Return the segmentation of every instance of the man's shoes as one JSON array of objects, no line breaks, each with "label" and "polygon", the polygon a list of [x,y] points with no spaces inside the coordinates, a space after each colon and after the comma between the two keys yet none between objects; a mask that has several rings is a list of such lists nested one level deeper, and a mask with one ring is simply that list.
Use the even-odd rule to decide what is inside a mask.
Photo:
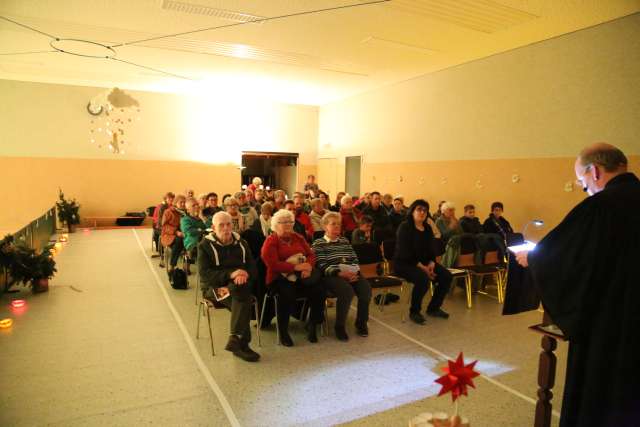
[{"label": "man's shoes", "polygon": [[426,312],[427,315],[433,317],[437,317],[445,319],[448,319],[450,315],[441,309],[439,307],[438,309],[429,311]]},{"label": "man's shoes", "polygon": [[159,268],[165,268],[165,266],[164,262],[160,261],[159,266],[158,264]]},{"label": "man's shoes", "polygon": [[231,335],[227,344],[224,349],[231,352],[236,356],[248,362],[254,362],[259,361],[260,355],[252,350],[248,347],[248,343],[242,341],[239,337],[235,335]]},{"label": "man's shoes", "polygon": [[249,343],[243,340],[241,342],[242,346],[242,350],[247,354],[251,355],[251,357],[255,359],[255,361],[259,360],[260,358],[260,354],[254,351],[249,347]]},{"label": "man's shoes", "polygon": [[336,326],[335,329],[336,338],[341,341],[346,342],[349,338],[344,327],[345,326]]},{"label": "man's shoes", "polygon": [[307,334],[308,341],[312,343],[316,343],[318,342],[316,326],[314,323],[308,322],[305,327],[307,331],[308,335]]},{"label": "man's shoes", "polygon": [[426,322],[426,320],[422,314],[418,312],[412,313],[414,312],[410,313],[409,318],[415,323],[420,325],[424,325]]},{"label": "man's shoes", "polygon": [[283,346],[287,347],[291,347],[294,345],[293,341],[288,332],[289,331],[283,331],[285,332],[280,332],[280,342]]},{"label": "man's shoes", "polygon": [[356,326],[355,324],[356,330],[358,335],[362,337],[368,337],[369,334],[368,329],[366,322],[362,323],[360,323],[356,322]]}]

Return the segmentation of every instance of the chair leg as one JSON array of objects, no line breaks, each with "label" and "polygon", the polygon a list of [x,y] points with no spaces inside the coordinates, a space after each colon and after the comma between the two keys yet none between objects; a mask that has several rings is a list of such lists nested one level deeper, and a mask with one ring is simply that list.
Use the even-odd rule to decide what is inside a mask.
[{"label": "chair leg", "polygon": [[277,295],[274,295],[273,298],[274,298],[274,302],[276,318],[276,324],[277,340],[277,344],[280,345],[280,332],[277,319],[278,313],[278,300]]},{"label": "chair leg", "polygon": [[467,306],[469,309],[472,308],[472,277],[469,273],[465,277],[464,276],[466,292]]},{"label": "chair leg", "polygon": [[321,335],[324,336],[328,336],[329,334],[328,321],[328,303],[326,299],[325,298],[324,311],[324,320],[322,325],[321,326]]},{"label": "chair leg", "polygon": [[211,342],[212,356],[215,356],[214,344],[213,337],[213,328],[211,320],[211,313],[210,315],[211,310],[206,302],[202,305],[206,305],[206,311],[209,330],[209,333]]},{"label": "chair leg", "polygon": [[198,307],[197,318],[196,339],[199,339],[200,324],[200,320],[201,314],[202,306],[201,303]]},{"label": "chair leg", "polygon": [[[406,307],[404,307],[401,311],[401,322],[406,322],[406,311],[408,310],[409,306],[409,302],[407,302]],[[400,287],[400,301],[402,304],[403,299],[405,299],[404,296],[405,283],[403,281],[403,283]]]},{"label": "chair leg", "polygon": [[434,288],[433,281],[430,280],[429,282],[430,294],[432,298],[434,294]]},{"label": "chair leg", "polygon": [[258,346],[262,348],[261,341],[261,335],[260,331],[261,319],[258,306],[258,302],[257,298],[253,297],[253,302],[254,310],[256,318],[257,326],[256,333],[258,341]]},{"label": "chair leg", "polygon": [[195,298],[195,302],[196,306],[198,304],[200,284],[200,280],[199,273],[196,278],[196,283]]}]

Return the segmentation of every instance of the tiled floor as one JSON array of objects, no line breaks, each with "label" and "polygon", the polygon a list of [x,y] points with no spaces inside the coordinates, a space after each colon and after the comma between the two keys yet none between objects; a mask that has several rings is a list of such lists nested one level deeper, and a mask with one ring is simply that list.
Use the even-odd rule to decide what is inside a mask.
[{"label": "tiled floor", "polygon": [[[292,320],[293,349],[276,345],[275,329],[264,331],[261,349],[254,338],[253,346],[263,357],[258,364],[244,363],[223,350],[228,330],[228,311],[214,311],[216,356],[212,358],[205,323],[201,324],[201,340],[195,340],[196,310],[193,288],[186,291],[172,290],[156,259],[150,259],[150,230],[123,229],[75,233],[57,259],[59,272],[47,294],[32,295],[26,292],[2,295],[0,317],[14,317],[14,327],[0,331],[0,425],[169,425],[318,426],[342,424],[357,426],[406,426],[409,419],[424,411],[452,411],[451,399],[447,396],[438,398],[439,385],[434,383],[446,355],[453,357],[463,350],[468,361],[478,359],[478,369],[487,377],[475,379],[477,388],[460,402],[460,412],[471,420],[473,426],[533,426],[539,344],[539,337],[527,331],[527,326],[537,322],[542,314],[534,312],[508,317],[500,316],[501,306],[493,299],[480,295],[474,296],[474,308],[467,310],[463,294],[459,289],[445,301],[445,309],[451,313],[450,320],[430,319],[425,327],[401,322],[398,303],[388,306],[383,313],[373,308],[368,339],[352,335],[348,343],[338,342],[333,336],[322,337],[317,345],[306,342],[301,323]],[[559,410],[566,359],[566,345],[559,345],[555,410]],[[27,309],[14,313],[7,303],[19,296],[27,299]]]}]

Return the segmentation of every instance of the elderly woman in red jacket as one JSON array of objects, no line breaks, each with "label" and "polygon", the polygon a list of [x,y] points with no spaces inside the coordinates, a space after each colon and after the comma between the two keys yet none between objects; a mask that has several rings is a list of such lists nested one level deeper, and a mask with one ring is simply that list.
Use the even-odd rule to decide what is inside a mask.
[{"label": "elderly woman in red jacket", "polygon": [[293,231],[294,217],[290,211],[282,209],[275,213],[271,220],[271,228],[273,232],[264,242],[261,252],[261,257],[267,268],[266,279],[266,284],[278,297],[278,303],[277,322],[281,344],[285,346],[292,346],[293,342],[288,332],[289,318],[295,306],[297,297],[307,297],[310,308],[310,318],[306,326],[309,341],[313,343],[317,342],[317,326],[323,322],[325,295],[324,291],[320,284],[321,275],[315,267],[315,255],[303,237]]}]

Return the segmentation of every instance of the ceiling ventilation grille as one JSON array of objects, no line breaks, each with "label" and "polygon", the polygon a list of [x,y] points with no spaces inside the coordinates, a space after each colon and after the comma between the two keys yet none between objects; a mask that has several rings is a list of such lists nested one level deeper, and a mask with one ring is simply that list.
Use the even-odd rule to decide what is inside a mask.
[{"label": "ceiling ventilation grille", "polygon": [[[233,11],[206,6],[171,0],[163,0],[162,9],[192,14],[214,17],[235,22],[250,22],[262,19],[264,19],[264,17]],[[256,25],[262,23],[262,21],[256,23]]]},{"label": "ceiling ventilation grille", "polygon": [[486,33],[492,33],[522,24],[538,17],[538,16],[522,10],[507,6],[491,0],[394,0],[388,6],[401,11],[444,21],[466,28]]}]

